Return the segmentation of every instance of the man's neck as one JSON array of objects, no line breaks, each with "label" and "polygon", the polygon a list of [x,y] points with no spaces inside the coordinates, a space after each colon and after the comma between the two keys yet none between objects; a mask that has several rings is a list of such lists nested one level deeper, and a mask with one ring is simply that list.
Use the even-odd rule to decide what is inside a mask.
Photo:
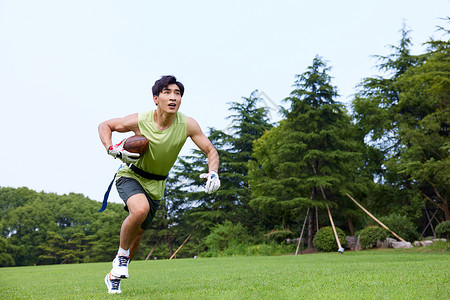
[{"label": "man's neck", "polygon": [[172,124],[175,118],[176,114],[172,114],[165,113],[158,109],[156,109],[154,115],[154,122],[157,128],[162,131],[168,129]]}]

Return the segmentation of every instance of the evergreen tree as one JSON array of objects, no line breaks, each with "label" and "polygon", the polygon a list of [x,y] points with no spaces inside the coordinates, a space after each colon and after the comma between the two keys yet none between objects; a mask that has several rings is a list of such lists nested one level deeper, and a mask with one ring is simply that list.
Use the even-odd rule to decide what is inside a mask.
[{"label": "evergreen tree", "polygon": [[401,150],[405,145],[399,135],[399,123],[404,113],[399,107],[400,95],[403,91],[402,86],[398,84],[398,79],[410,69],[421,64],[426,57],[411,55],[410,48],[412,44],[409,36],[410,32],[404,25],[401,31],[401,39],[398,46],[391,46],[393,53],[387,56],[375,56],[382,62],[377,66],[380,71],[384,72],[385,76],[376,76],[364,79],[359,88],[352,103],[356,123],[362,136],[368,141],[364,152],[366,173],[372,173],[374,182],[372,185],[371,192],[364,201],[370,211],[379,215],[387,215],[393,212],[409,215],[412,220],[416,218],[422,204],[416,192],[412,190],[409,176],[400,172],[396,165],[386,163],[393,157],[398,157]]},{"label": "evergreen tree", "polygon": [[[399,138],[404,146],[399,151],[398,155],[392,157],[387,163],[390,168],[396,168],[408,177],[411,186],[421,194],[430,203],[439,208],[443,213],[445,220],[450,220],[449,200],[450,196],[450,141],[449,136],[450,114],[450,41],[431,41],[429,51],[426,55],[426,60],[422,65],[411,68],[396,81],[402,92],[399,96],[398,110],[399,114],[398,131]],[[446,30],[447,35],[450,31]]]},{"label": "evergreen tree", "polygon": [[366,152],[371,154],[366,164],[376,176],[373,191],[368,195],[368,209],[379,215],[387,215],[393,212],[408,216],[411,221],[419,221],[424,198],[443,211],[445,218],[450,217],[448,209],[448,175],[448,149],[446,145],[448,137],[447,129],[448,125],[448,57],[449,41],[430,41],[431,48],[427,54],[412,56],[409,50],[411,43],[408,32],[403,26],[402,37],[399,47],[392,47],[395,52],[387,57],[379,57],[383,63],[377,67],[386,73],[386,77],[378,76],[364,80],[353,102],[356,121],[363,134],[369,141]]},{"label": "evergreen tree", "polygon": [[[350,118],[346,113],[343,105],[334,100],[337,95],[336,88],[331,85],[331,78],[328,74],[329,69],[320,57],[315,57],[312,64],[305,73],[296,76],[295,89],[285,101],[290,103],[290,108],[284,112],[286,118],[275,128],[268,132],[255,143],[254,152],[255,161],[251,163],[251,178],[250,182],[254,197],[251,203],[276,219],[284,227],[298,225],[299,217],[309,207],[318,207],[323,209],[328,205],[334,207],[343,206],[347,201],[343,196],[346,192],[356,189],[352,185],[356,176],[361,154],[357,152],[361,146],[356,139],[356,129],[352,127]],[[312,247],[313,230],[312,213],[309,224],[309,246]],[[321,187],[326,194],[327,200],[322,198]],[[343,217],[342,210],[339,215]]]},{"label": "evergreen tree", "polygon": [[257,107],[261,100],[257,95],[259,91],[255,90],[249,97],[243,97],[241,103],[237,102],[231,102],[229,110],[234,113],[228,117],[233,125],[230,128],[232,135],[230,141],[231,148],[229,152],[232,156],[223,163],[227,171],[226,176],[231,183],[228,189],[229,196],[234,198],[236,209],[236,218],[230,219],[236,223],[240,223],[253,231],[264,223],[257,211],[251,208],[249,204],[251,197],[251,192],[248,182],[248,166],[250,161],[255,159],[252,157],[253,151],[253,143],[263,135],[267,131],[273,127],[268,116],[268,109],[265,107]]}]

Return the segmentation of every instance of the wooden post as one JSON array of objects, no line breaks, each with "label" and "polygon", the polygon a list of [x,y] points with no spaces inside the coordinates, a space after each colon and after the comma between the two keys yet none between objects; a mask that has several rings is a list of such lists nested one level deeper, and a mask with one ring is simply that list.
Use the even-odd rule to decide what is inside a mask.
[{"label": "wooden post", "polygon": [[[338,247],[338,251],[339,253],[343,253],[344,249],[342,247],[333,221],[331,213],[328,205],[326,205],[330,221]],[[324,200],[327,200],[324,190],[322,186],[320,186],[320,189]],[[317,174],[316,168],[313,164],[312,167],[314,171],[315,174]]]},{"label": "wooden post", "polygon": [[176,254],[183,246],[188,240],[189,239],[191,235],[189,235],[182,244],[172,255],[169,260],[171,260]]},{"label": "wooden post", "polygon": [[380,225],[387,230],[392,233],[395,237],[404,242],[407,242],[391,230],[385,225],[375,217],[369,212],[361,205],[347,193],[345,194],[356,204],[367,214]]},{"label": "wooden post", "polygon": [[427,225],[424,229],[421,235],[423,238],[423,236],[425,232],[429,225],[430,226],[431,224],[432,231],[435,238],[436,236],[434,230],[431,223],[433,219],[434,219],[436,214],[439,210],[437,208],[431,219],[430,218],[426,208],[425,209],[426,215],[429,221]]},{"label": "wooden post", "polygon": [[302,228],[300,237],[298,243],[297,248],[295,254],[296,255],[297,255],[300,247],[300,245],[302,238],[304,230],[306,223],[307,218],[309,213],[310,208],[308,208],[305,218],[304,223]]},{"label": "wooden post", "polygon": [[161,239],[160,237],[158,240],[151,250],[147,256],[145,260],[149,260],[152,254],[156,248],[158,244]]},{"label": "wooden post", "polygon": [[341,249],[343,249],[342,247],[338,236],[337,233],[332,217],[330,210],[328,205],[326,205],[330,221],[334,234],[338,247],[339,252],[344,251]]}]

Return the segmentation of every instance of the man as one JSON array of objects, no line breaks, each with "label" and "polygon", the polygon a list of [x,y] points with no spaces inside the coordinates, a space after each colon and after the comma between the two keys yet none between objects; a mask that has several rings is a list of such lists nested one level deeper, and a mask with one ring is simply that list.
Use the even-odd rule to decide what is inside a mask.
[{"label": "man", "polygon": [[[137,113],[121,118],[110,119],[100,124],[98,128],[100,138],[108,154],[120,159],[126,164],[117,173],[116,187],[119,194],[125,203],[125,209],[130,213],[123,222],[120,233],[120,246],[111,271],[106,275],[105,280],[109,293],[120,293],[120,283],[122,278],[128,278],[128,264],[137,252],[142,235],[149,226],[157,210],[165,188],[165,179],[176,159],[188,136],[207,156],[209,172],[199,176],[207,180],[205,191],[210,194],[220,188],[220,182],[218,174],[219,160],[218,153],[212,144],[202,131],[198,123],[193,119],[178,112],[184,92],[184,86],[173,76],[164,76],[156,81],[152,89],[153,99],[157,109],[142,113]],[[137,135],[144,135],[149,141],[149,150],[139,158],[139,154],[131,153],[123,149],[123,141],[117,145],[113,145],[111,137],[113,131],[120,132],[133,132]]]}]

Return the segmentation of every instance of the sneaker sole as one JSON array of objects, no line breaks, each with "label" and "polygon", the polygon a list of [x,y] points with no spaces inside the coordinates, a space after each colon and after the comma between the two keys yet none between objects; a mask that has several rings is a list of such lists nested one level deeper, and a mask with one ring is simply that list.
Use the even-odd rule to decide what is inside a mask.
[{"label": "sneaker sole", "polygon": [[121,293],[121,291],[119,291],[109,290],[108,281],[108,274],[107,274],[104,280],[105,284],[106,285],[108,289],[108,293],[111,294]]},{"label": "sneaker sole", "polygon": [[119,274],[113,273],[111,270],[111,274],[116,277],[119,278],[124,279],[128,279],[126,278],[130,277],[122,274]]}]

